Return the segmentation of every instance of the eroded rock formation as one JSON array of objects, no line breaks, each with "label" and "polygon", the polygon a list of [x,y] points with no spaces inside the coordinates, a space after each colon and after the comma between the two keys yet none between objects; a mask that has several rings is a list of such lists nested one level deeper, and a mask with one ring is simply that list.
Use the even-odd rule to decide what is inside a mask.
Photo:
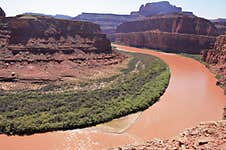
[{"label": "eroded rock formation", "polygon": [[181,33],[193,34],[202,35],[207,35],[214,36],[218,35],[218,32],[216,28],[213,23],[212,23],[208,20],[194,16],[186,15],[178,13],[174,13],[176,14],[159,15],[140,20],[129,22],[124,23],[118,26],[116,32],[119,33],[138,32],[154,30],[163,31],[161,32]]},{"label": "eroded rock formation", "polygon": [[182,12],[182,8],[181,7],[177,7],[172,5],[167,1],[160,1],[162,2],[158,2],[148,3],[144,5],[141,5],[139,11],[137,12],[131,12],[131,15],[135,15],[150,16],[164,14],[175,13]]},{"label": "eroded rock formation", "polygon": [[163,50],[168,52],[185,53],[189,53],[198,54],[204,49],[208,49],[213,47],[215,40],[215,36],[218,35],[218,32],[214,25],[209,21],[198,17],[181,14],[172,14],[168,15],[160,15],[147,18],[142,20],[129,22],[121,24],[117,29],[117,33],[108,36],[110,39],[115,42],[133,46],[143,47]]},{"label": "eroded rock formation", "polygon": [[226,91],[226,33],[225,35],[218,36],[214,47],[215,48],[207,51],[203,51],[203,60],[211,65],[210,66],[210,67],[217,75],[218,73],[217,78],[219,79],[218,84],[222,86]]},{"label": "eroded rock formation", "polygon": [[181,34],[165,32],[151,31],[146,31],[144,32],[123,33],[117,33],[113,35],[109,35],[109,39],[117,43],[121,43],[132,46],[139,47],[143,47],[153,49],[158,49],[163,50],[167,52],[186,53],[196,54],[201,52],[204,49],[206,49],[212,46],[215,41],[215,37],[201,35]]},{"label": "eroded rock formation", "polygon": [[65,77],[75,77],[80,74],[80,69],[89,70],[89,68],[114,64],[122,61],[123,57],[119,54],[112,51],[110,42],[105,35],[101,33],[98,25],[92,23],[66,20],[61,20],[48,17],[21,15],[15,17],[5,18],[1,18],[0,31],[0,81],[11,82],[21,81],[38,82],[44,82],[60,80]]}]

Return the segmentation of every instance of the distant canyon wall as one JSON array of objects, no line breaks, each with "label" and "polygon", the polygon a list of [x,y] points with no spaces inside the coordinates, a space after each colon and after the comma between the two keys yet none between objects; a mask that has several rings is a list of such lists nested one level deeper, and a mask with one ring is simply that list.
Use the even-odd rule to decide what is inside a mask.
[{"label": "distant canyon wall", "polygon": [[217,36],[218,34],[217,28],[208,20],[201,18],[193,16],[186,15],[178,13],[173,14],[161,15],[160,15],[147,18],[140,20],[129,22],[124,23],[118,26],[116,32],[118,33],[139,32],[153,30],[157,30],[163,32],[180,33],[193,34],[200,35]]},{"label": "distant canyon wall", "polygon": [[144,5],[141,5],[139,11],[134,11],[129,15],[108,14],[92,13],[83,13],[72,19],[82,21],[87,21],[95,23],[100,25],[101,29],[103,33],[110,34],[115,33],[117,26],[118,26],[123,23],[138,20],[143,19],[147,17],[157,15],[164,14],[177,13],[181,13],[189,15],[193,15],[193,13],[191,12],[184,12],[183,13],[182,8],[171,5],[169,2],[165,1],[161,1],[161,2],[148,3]]},{"label": "distant canyon wall", "polygon": [[146,48],[162,50],[167,52],[184,53],[196,54],[200,53],[203,49],[206,49],[212,46],[215,41],[215,37],[213,36],[196,35],[186,34],[182,34],[163,32],[150,31],[147,31],[143,32],[123,33],[117,33],[113,35],[108,35],[109,39],[117,43],[138,47],[142,47]]},{"label": "distant canyon wall", "polygon": [[176,14],[159,15],[136,21],[128,22],[122,24],[117,28],[116,33],[108,36],[111,40],[111,41],[127,45],[143,47],[162,50],[169,52],[198,54],[204,49],[208,49],[213,47],[216,38],[215,38],[218,34],[217,30],[213,23],[205,19],[194,16],[185,15],[185,14],[176,13]]}]

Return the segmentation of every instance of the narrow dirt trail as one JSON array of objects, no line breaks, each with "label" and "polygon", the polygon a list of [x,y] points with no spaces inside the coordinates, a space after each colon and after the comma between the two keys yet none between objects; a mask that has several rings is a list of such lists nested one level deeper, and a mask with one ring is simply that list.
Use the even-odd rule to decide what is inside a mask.
[{"label": "narrow dirt trail", "polygon": [[[28,150],[32,149],[37,150],[41,149],[46,150],[71,150],[73,149],[80,150],[100,149],[112,147],[116,147],[120,145],[131,144],[154,138],[168,138],[177,135],[186,128],[192,127],[203,121],[218,120],[222,119],[224,105],[226,107],[226,97],[222,89],[216,86],[216,80],[213,74],[212,75],[205,66],[194,60],[177,55],[130,47],[126,46],[114,45],[119,49],[124,51],[140,53],[153,55],[158,57],[165,61],[169,65],[171,72],[171,77],[169,86],[164,94],[157,103],[148,109],[141,113],[140,117],[126,130],[122,133],[118,134],[117,133],[107,132],[96,127],[68,131],[52,132],[41,134],[37,134],[30,136],[20,137],[18,136],[8,137],[4,135],[0,135],[0,141],[1,149],[8,150],[15,150],[19,149]],[[122,123],[125,124],[125,119]],[[118,122],[120,126],[120,119]]]}]

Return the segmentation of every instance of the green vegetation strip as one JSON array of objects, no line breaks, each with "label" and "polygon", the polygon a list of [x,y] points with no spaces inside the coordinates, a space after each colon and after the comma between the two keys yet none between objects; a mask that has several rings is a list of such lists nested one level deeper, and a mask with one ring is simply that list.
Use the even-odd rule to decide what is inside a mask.
[{"label": "green vegetation strip", "polygon": [[[46,94],[37,92],[20,92],[6,93],[2,92],[0,95],[0,132],[10,135],[16,134],[21,135],[58,130],[63,130],[87,127],[111,120],[128,114],[147,109],[150,106],[155,103],[164,92],[169,83],[170,73],[168,66],[164,62],[157,58],[152,56],[140,54],[130,54],[134,57],[129,63],[128,68],[121,71],[125,74],[116,80],[111,87],[106,87],[98,90],[77,92],[77,93],[70,92],[50,94]],[[140,71],[133,71],[137,69]],[[143,63],[138,63],[139,61]]]}]

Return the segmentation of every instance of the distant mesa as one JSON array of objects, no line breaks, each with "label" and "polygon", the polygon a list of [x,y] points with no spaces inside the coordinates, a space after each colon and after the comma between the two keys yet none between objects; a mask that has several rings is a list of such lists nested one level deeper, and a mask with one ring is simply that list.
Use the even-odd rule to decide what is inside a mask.
[{"label": "distant mesa", "polygon": [[141,6],[138,12],[131,12],[131,15],[135,15],[150,16],[163,14],[174,13],[182,12],[182,8],[181,7],[177,7],[172,5],[167,1],[160,1],[162,2],[158,2],[148,3],[144,5],[141,5]]},{"label": "distant mesa", "polygon": [[0,7],[0,17],[5,17],[6,15],[3,9]]},{"label": "distant mesa", "polygon": [[115,33],[117,26],[125,22],[135,21],[136,20],[143,19],[150,16],[166,14],[177,13],[181,13],[185,15],[193,15],[193,13],[191,12],[184,12],[183,13],[182,8],[171,5],[169,2],[165,1],[160,1],[162,2],[148,3],[146,5],[142,5],[138,11],[131,12],[130,15],[125,15],[107,14],[87,13],[83,13],[72,19],[82,21],[87,21],[95,23],[100,25],[101,28],[104,33],[109,34]]}]

